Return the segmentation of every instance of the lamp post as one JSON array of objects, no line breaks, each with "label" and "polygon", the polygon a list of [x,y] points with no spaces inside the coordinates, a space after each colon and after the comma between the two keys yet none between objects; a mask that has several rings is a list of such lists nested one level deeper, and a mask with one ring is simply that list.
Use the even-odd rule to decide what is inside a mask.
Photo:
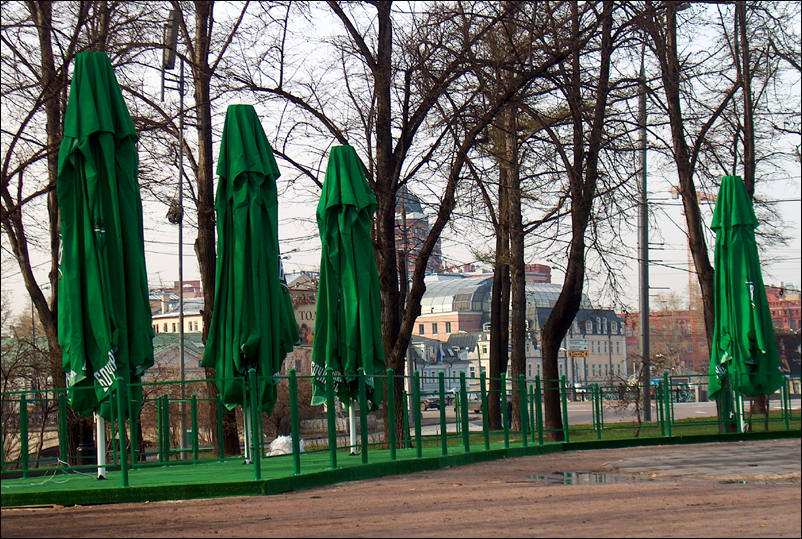
[{"label": "lamp post", "polygon": [[650,372],[649,359],[650,355],[649,344],[649,277],[647,182],[647,149],[646,124],[647,120],[646,103],[645,58],[645,43],[641,51],[641,61],[639,77],[639,106],[640,154],[641,168],[639,176],[638,226],[639,276],[639,310],[640,350],[645,373],[641,378],[644,408],[644,418],[646,422],[651,422],[650,395]]},{"label": "lamp post", "polygon": [[[179,90],[179,125],[178,134],[179,158],[178,201],[172,201],[167,217],[172,224],[178,224],[178,274],[179,296],[179,349],[181,392],[181,433],[182,449],[186,447],[186,401],[185,374],[184,339],[183,262],[183,159],[184,99],[184,61],[183,56],[179,56],[180,60],[179,77],[170,81],[179,83],[177,87],[167,87]],[[178,29],[178,10],[172,9],[164,26],[164,35],[162,65],[162,101],[164,96],[166,71],[174,69],[176,56]]]},{"label": "lamp post", "polygon": [[570,378],[568,372],[568,351],[567,346],[564,346],[559,349],[564,352],[564,370],[566,377],[569,377],[571,381],[571,396],[572,400],[576,401],[575,371],[575,360],[572,355],[571,360]]}]

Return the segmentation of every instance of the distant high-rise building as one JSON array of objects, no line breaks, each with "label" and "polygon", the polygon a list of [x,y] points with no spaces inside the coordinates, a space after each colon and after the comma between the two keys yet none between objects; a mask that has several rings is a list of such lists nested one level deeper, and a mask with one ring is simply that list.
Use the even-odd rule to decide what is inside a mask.
[{"label": "distant high-rise building", "polygon": [[771,285],[765,287],[773,324],[775,330],[795,331],[799,331],[802,324],[802,302],[800,298],[800,292],[792,285],[785,283],[781,283],[779,287]]},{"label": "distant high-rise building", "polygon": [[[421,200],[407,189],[402,189],[398,195],[396,205],[396,230],[395,234],[396,250],[400,258],[402,254],[406,253],[408,276],[413,273],[418,260],[419,253],[431,229],[428,219],[423,210]],[[438,239],[427,262],[426,273],[438,273],[443,270],[442,261],[442,252],[440,239]]]}]

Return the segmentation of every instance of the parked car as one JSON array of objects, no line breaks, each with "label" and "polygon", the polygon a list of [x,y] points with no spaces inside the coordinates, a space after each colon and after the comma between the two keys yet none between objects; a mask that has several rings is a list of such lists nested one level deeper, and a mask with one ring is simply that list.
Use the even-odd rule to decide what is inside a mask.
[{"label": "parked car", "polygon": [[421,400],[421,409],[424,411],[432,409],[436,409],[439,410],[440,406],[440,402],[439,397],[435,396],[436,397],[429,397]]}]

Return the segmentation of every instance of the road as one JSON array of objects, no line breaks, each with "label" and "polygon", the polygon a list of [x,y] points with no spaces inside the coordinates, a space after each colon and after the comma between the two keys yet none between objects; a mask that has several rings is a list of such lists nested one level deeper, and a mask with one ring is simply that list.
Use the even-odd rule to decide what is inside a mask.
[{"label": "road", "polygon": [[508,459],[339,484],[275,495],[196,500],[67,507],[57,506],[2,509],[2,537],[459,537],[800,537],[800,440],[794,439],[573,451]]},{"label": "road", "polygon": [[[674,403],[674,420],[698,417],[716,418],[716,402],[708,402]],[[568,402],[567,407],[569,425],[592,424],[592,402]],[[636,420],[631,407],[625,410],[615,408],[611,406],[605,406],[603,411],[604,423],[610,423]],[[439,418],[439,410],[427,410],[422,412],[422,435],[435,435],[440,433]],[[470,431],[482,431],[481,414],[471,411],[469,415]],[[454,406],[446,408],[446,419],[448,432],[456,432]],[[799,399],[792,399],[791,406],[793,410],[799,410],[802,403]],[[773,400],[770,404],[772,410],[781,410],[781,403]],[[656,419],[657,415],[653,402],[652,411],[652,420]]]}]

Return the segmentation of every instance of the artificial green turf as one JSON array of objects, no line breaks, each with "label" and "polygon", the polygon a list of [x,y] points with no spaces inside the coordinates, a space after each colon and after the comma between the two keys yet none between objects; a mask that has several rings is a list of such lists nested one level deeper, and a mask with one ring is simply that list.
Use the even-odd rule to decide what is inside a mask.
[{"label": "artificial green turf", "polygon": [[[677,435],[670,437],[624,438],[615,440],[556,442],[524,446],[519,442],[511,442],[509,448],[495,441],[499,436],[494,433],[494,443],[486,451],[481,439],[471,435],[471,452],[466,452],[461,445],[449,445],[447,457],[443,455],[439,440],[428,439],[422,444],[420,459],[415,448],[397,449],[397,460],[392,462],[389,449],[368,448],[368,464],[363,464],[361,455],[349,455],[345,450],[337,453],[337,469],[331,469],[329,452],[302,453],[300,474],[295,475],[292,455],[261,459],[261,479],[255,479],[254,466],[231,460],[133,469],[129,473],[129,486],[123,489],[121,471],[109,470],[105,481],[99,481],[91,474],[53,472],[44,476],[22,479],[3,479],[1,506],[57,504],[62,505],[93,504],[272,494],[347,481],[454,466],[489,460],[570,450],[636,446],[764,439],[800,436],[800,430],[735,434]],[[450,442],[462,438],[451,435]]]}]

